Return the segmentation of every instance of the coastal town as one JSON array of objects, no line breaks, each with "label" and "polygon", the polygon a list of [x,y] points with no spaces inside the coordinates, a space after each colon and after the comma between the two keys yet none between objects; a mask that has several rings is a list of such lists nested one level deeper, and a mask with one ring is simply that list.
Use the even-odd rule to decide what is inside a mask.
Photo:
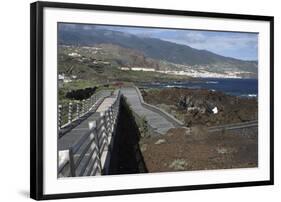
[{"label": "coastal town", "polygon": [[[142,38],[135,35],[125,35],[118,31],[107,30],[102,28],[72,30],[63,26],[59,31],[58,58],[58,176],[65,177],[165,172],[241,168],[253,168],[258,166],[258,62],[254,60],[243,60],[223,56],[204,50],[200,50],[155,38]],[[84,38],[80,37],[82,31]]]},{"label": "coastal town", "polygon": [[209,72],[205,70],[208,69],[208,65],[206,66],[198,66],[195,68],[191,66],[185,66],[183,67],[182,65],[180,66],[186,70],[178,70],[180,71],[172,70],[157,70],[154,68],[134,67],[120,67],[121,70],[126,71],[139,71],[152,72],[156,72],[166,74],[176,75],[187,76],[198,78],[242,78],[241,73],[246,73],[250,74],[250,72],[240,72],[226,71],[223,73],[221,73]]},{"label": "coastal town", "polygon": [[[155,68],[147,66],[136,66],[132,65],[120,66],[118,68],[124,71],[135,71],[156,72],[166,74],[176,75],[187,76],[198,78],[245,78],[243,77],[255,78],[256,74],[252,72],[243,70],[244,71],[238,70],[228,70],[227,67],[230,64],[202,64],[188,65],[172,63],[161,62],[165,64],[162,66],[158,64]],[[90,47],[86,46],[78,47],[63,45],[65,46],[61,46],[67,51],[69,57],[80,62],[86,62],[89,60],[94,65],[111,65],[110,61],[107,61],[99,58],[106,58],[107,56],[106,49],[103,49],[103,46],[99,47]],[[220,69],[222,65],[226,68],[222,71],[210,71],[210,69]],[[80,53],[79,52],[83,53],[83,57]],[[90,55],[90,58],[86,57]]]}]

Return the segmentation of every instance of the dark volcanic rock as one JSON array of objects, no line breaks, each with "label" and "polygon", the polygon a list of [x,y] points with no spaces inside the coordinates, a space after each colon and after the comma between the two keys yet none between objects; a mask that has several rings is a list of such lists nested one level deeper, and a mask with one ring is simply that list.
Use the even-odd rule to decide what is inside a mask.
[{"label": "dark volcanic rock", "polygon": [[66,93],[66,98],[71,99],[80,100],[87,99],[92,95],[94,94],[97,88],[98,87],[92,87],[94,88],[89,88],[74,90],[71,91]]},{"label": "dark volcanic rock", "polygon": [[[145,101],[153,105],[165,104],[171,106],[177,106],[175,116],[181,115],[183,117],[183,120],[187,126],[198,125],[204,125],[209,126],[232,123],[242,122],[257,119],[258,105],[256,98],[245,98],[227,95],[221,92],[215,92],[207,90],[183,89],[178,89],[174,88],[172,89],[152,90],[142,91]],[[218,111],[216,114],[211,111],[214,107],[217,107]],[[179,104],[183,98],[186,100],[186,104]]]}]

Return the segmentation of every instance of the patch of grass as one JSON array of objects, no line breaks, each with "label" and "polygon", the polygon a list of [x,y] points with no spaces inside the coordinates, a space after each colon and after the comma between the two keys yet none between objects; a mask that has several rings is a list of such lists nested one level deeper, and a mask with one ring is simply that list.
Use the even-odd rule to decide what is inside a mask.
[{"label": "patch of grass", "polygon": [[149,135],[148,123],[145,116],[141,116],[140,118],[140,122],[139,125],[140,123],[139,129],[140,127],[140,132],[142,137],[148,137]]},{"label": "patch of grass", "polygon": [[186,165],[187,167],[187,162],[183,159],[175,159],[169,166],[169,168],[172,168],[176,170],[185,170]]},{"label": "patch of grass", "polygon": [[69,101],[71,100],[65,97],[66,93],[73,90],[83,89],[88,88],[97,87],[96,92],[94,93],[96,93],[102,90],[114,90],[119,87],[112,84],[104,84],[98,83],[94,80],[75,80],[68,83],[64,83],[62,87],[58,89],[59,103],[63,103],[64,102]]}]

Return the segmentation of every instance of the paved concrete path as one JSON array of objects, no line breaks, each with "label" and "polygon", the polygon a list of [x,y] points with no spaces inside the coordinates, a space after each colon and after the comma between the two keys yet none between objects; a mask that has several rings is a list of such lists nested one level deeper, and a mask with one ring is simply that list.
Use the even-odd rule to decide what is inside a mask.
[{"label": "paved concrete path", "polygon": [[174,128],[174,127],[173,123],[168,120],[163,116],[159,114],[144,107],[143,106],[140,100],[140,99],[139,95],[134,87],[127,87],[121,89],[121,93],[126,97],[128,102],[130,105],[132,110],[138,115],[142,117],[143,116],[145,117],[148,123],[157,133],[161,134],[165,134],[169,129]]},{"label": "paved concrete path", "polygon": [[58,150],[63,150],[67,149],[80,140],[80,138],[82,138],[89,129],[89,122],[96,120],[99,116],[99,112],[102,112],[107,110],[114,102],[117,98],[117,90],[114,94],[104,99],[103,101],[94,112],[89,112],[92,113],[92,114],[81,122],[81,123],[68,132],[60,138],[58,140]]},{"label": "paved concrete path", "polygon": [[105,98],[103,102],[96,111],[97,112],[101,112],[105,111],[111,106],[112,106],[115,101],[117,97],[115,96],[110,96],[112,97]]}]

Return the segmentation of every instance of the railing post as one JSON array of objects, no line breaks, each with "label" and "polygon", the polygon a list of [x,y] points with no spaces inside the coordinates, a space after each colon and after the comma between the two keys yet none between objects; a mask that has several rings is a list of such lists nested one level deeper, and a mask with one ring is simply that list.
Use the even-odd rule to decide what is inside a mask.
[{"label": "railing post", "polygon": [[94,94],[93,97],[93,105],[96,103],[97,99],[96,98],[96,94]]},{"label": "railing post", "polygon": [[85,100],[82,100],[82,114],[86,113],[85,112]]},{"label": "railing post", "polygon": [[103,118],[104,118],[105,132],[107,141],[108,143],[108,121],[107,117],[108,119],[107,112],[108,111],[104,111],[104,115]]},{"label": "railing post", "polygon": [[72,102],[69,102],[68,111],[68,123],[71,123],[72,119]]},{"label": "railing post", "polygon": [[100,132],[101,136],[102,137],[100,137],[102,141],[101,144],[101,158],[102,172],[103,174],[107,174],[108,173],[109,165],[109,160],[111,153],[111,149],[109,141],[111,139],[109,139],[107,127],[109,122],[108,123],[106,110],[105,112],[100,112],[100,116],[99,120],[101,121],[100,125],[102,125],[102,127],[98,126],[99,127],[101,131],[98,132],[98,135]]},{"label": "railing post", "polygon": [[94,103],[95,101],[95,104],[98,99],[98,95],[95,94],[94,97]]},{"label": "railing post", "polygon": [[81,103],[77,103],[76,106],[76,114],[78,120],[80,116],[80,109],[79,104]]},{"label": "railing post", "polygon": [[95,145],[97,152],[97,157],[99,170],[100,174],[102,170],[101,159],[101,155],[102,155],[100,151],[99,139],[98,134],[97,127],[98,121],[92,121],[88,123],[89,125],[89,130],[93,132],[92,133],[91,135],[95,136],[93,137],[94,139]]},{"label": "railing post", "polygon": [[74,154],[72,148],[73,147],[69,148],[69,157],[70,171],[71,176],[74,177],[76,176],[75,166],[74,161]]},{"label": "railing post", "polygon": [[[107,130],[106,123],[107,125],[105,114],[105,112],[100,112],[99,117],[100,115],[100,121],[103,121],[102,125],[103,124],[102,128],[101,126],[101,131],[102,139],[105,140],[106,147],[108,147],[108,139]],[[106,138],[103,138],[104,137]],[[103,146],[103,143],[102,144]]]},{"label": "railing post", "polygon": [[90,99],[90,109],[92,107],[93,101],[93,97],[92,96],[88,99]]},{"label": "railing post", "polygon": [[90,105],[90,99],[88,97],[87,102],[87,113],[89,111],[91,106]]},{"label": "railing post", "polygon": [[110,141],[111,131],[110,129],[111,125],[109,113],[109,110],[106,110],[105,113],[104,117],[105,121],[106,138],[107,139],[108,151],[110,148]]},{"label": "railing post", "polygon": [[110,106],[109,110],[109,114],[110,126],[110,131],[111,135],[112,135],[114,131],[113,132],[114,128],[114,121],[113,110],[113,106]]},{"label": "railing post", "polygon": [[62,124],[62,105],[58,105],[58,128],[60,131]]},{"label": "railing post", "polygon": [[85,112],[88,112],[88,99],[85,99]]},{"label": "railing post", "polygon": [[58,175],[60,176],[64,176],[69,177],[70,173],[68,173],[64,172],[64,168],[67,163],[68,161],[69,163],[69,150],[59,150],[58,153]]}]

